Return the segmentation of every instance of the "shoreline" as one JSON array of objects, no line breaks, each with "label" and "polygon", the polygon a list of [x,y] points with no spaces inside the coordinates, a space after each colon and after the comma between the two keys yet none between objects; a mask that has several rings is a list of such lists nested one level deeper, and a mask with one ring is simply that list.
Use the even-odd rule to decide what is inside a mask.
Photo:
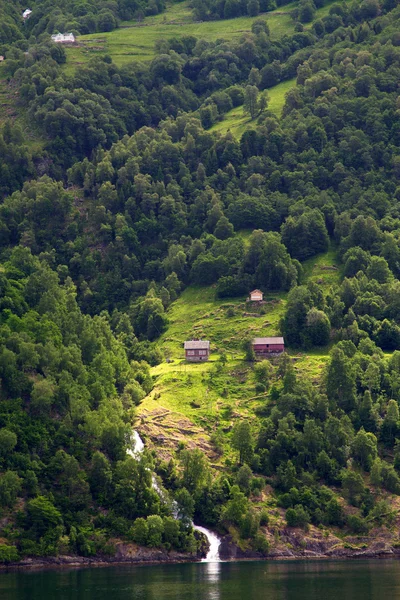
[{"label": "shoreline", "polygon": [[[59,570],[87,568],[100,568],[118,566],[148,566],[174,564],[181,564],[202,563],[202,558],[187,556],[155,558],[146,560],[140,559],[123,559],[119,557],[101,557],[60,556],[58,557],[49,557],[45,559],[33,558],[28,558],[18,562],[0,566],[0,573],[23,571]],[[226,558],[221,558],[220,563],[263,561],[283,562],[296,561],[312,561],[355,560],[398,560],[400,556],[400,548],[392,548],[379,551],[352,551],[346,550],[341,552],[317,554],[303,553],[293,553],[289,554],[273,553],[267,556],[246,556]]]}]

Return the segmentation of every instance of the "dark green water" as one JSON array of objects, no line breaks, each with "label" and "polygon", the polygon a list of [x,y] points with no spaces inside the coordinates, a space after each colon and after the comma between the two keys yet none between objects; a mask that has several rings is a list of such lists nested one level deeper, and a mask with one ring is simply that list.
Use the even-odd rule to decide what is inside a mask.
[{"label": "dark green water", "polygon": [[367,561],[309,562],[271,562],[213,563],[136,567],[119,567],[75,570],[5,573],[0,575],[0,600],[242,600],[390,600],[400,598],[400,561]]}]

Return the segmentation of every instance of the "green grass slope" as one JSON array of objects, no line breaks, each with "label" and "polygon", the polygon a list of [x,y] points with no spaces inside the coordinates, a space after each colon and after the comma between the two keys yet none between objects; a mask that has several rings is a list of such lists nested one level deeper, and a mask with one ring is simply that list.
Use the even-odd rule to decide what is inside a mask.
[{"label": "green grass slope", "polygon": [[[263,400],[257,396],[251,365],[243,361],[242,341],[250,336],[279,334],[279,320],[285,308],[285,294],[268,294],[265,314],[250,313],[244,297],[227,301],[215,299],[215,286],[205,287],[188,287],[177,301],[172,304],[168,313],[170,325],[158,344],[170,362],[165,362],[152,369],[156,384],[151,394],[143,401],[138,410],[144,422],[140,430],[153,440],[166,438],[164,446],[175,448],[178,442],[183,440],[191,446],[201,447],[212,456],[208,438],[221,424],[228,428],[233,414],[251,416]],[[183,341],[196,337],[211,340],[210,362],[197,364],[187,363],[184,359]],[[226,363],[221,362],[221,354],[226,354]]]},{"label": "green grass slope", "polygon": [[[218,132],[225,135],[229,130],[235,138],[239,139],[247,129],[255,128],[257,123],[257,119],[252,120],[248,115],[244,113],[243,106],[241,106],[231,110],[225,115],[223,120],[210,127],[210,131]],[[267,109],[280,118],[283,106],[284,106],[286,93],[296,85],[296,78],[281,82],[268,90],[270,100]]]},{"label": "green grass slope", "polygon": [[175,359],[182,358],[182,344],[186,339],[199,338],[210,339],[212,343],[211,349],[212,355],[227,351],[233,358],[238,358],[242,355],[241,342],[247,335],[276,335],[279,330],[278,322],[284,310],[285,304],[285,294],[267,294],[265,298],[267,303],[265,314],[250,313],[244,297],[239,299],[220,300],[215,298],[215,287],[210,287],[188,287],[171,307],[169,314],[170,325],[167,332],[160,342],[161,349],[168,356]]},{"label": "green grass slope", "polygon": [[[240,17],[233,19],[202,22],[195,23],[188,0],[175,4],[170,4],[164,13],[154,16],[145,18],[140,24],[135,21],[122,23],[120,28],[108,33],[97,33],[78,37],[79,46],[67,48],[68,60],[66,69],[72,71],[77,65],[85,63],[96,54],[108,54],[112,56],[114,62],[119,66],[138,60],[151,60],[154,56],[154,44],[157,39],[165,39],[187,35],[192,35],[210,41],[220,39],[231,40],[251,31],[251,25],[256,18],[265,18],[269,25],[272,39],[277,40],[286,34],[294,34],[294,23],[290,16],[290,12],[295,7],[295,2],[281,7],[277,10],[254,17]],[[317,11],[316,18],[320,18],[320,11],[329,10],[328,5]]]},{"label": "green grass slope", "polygon": [[[252,313],[244,298],[217,300],[214,286],[205,287],[189,286],[170,307],[168,312],[169,326],[159,341],[160,348],[168,360],[151,369],[156,384],[150,395],[146,397],[138,409],[138,414],[141,419],[140,431],[155,443],[165,458],[172,455],[180,441],[191,447],[200,447],[218,463],[218,456],[213,454],[210,436],[219,432],[229,431],[235,418],[245,416],[250,417],[265,404],[265,394],[257,393],[252,364],[244,361],[243,341],[251,337],[279,335],[279,321],[285,310],[287,293],[267,293],[264,297],[266,301],[262,311]],[[304,281],[316,280],[326,290],[341,277],[334,247],[327,252],[304,262]],[[313,382],[317,382],[328,359],[328,347],[306,352],[289,351],[298,373],[309,378]],[[205,363],[187,363],[184,359],[183,341],[194,338],[208,339],[211,343],[211,359]],[[230,447],[225,436],[222,432],[220,437],[224,448],[224,459],[229,458]]]},{"label": "green grass slope", "polygon": [[338,284],[343,276],[343,267],[340,263],[337,255],[337,251],[335,246],[332,242],[328,251],[328,252],[315,256],[307,260],[302,263],[303,271],[303,279],[305,282],[312,281],[322,286],[326,289],[327,286]]}]

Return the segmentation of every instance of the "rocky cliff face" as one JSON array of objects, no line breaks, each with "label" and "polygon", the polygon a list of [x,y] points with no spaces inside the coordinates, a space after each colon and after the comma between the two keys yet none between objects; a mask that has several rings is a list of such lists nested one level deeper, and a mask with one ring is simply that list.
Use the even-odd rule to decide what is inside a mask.
[{"label": "rocky cliff face", "polygon": [[182,562],[195,561],[201,559],[202,555],[183,553],[175,551],[169,551],[161,549],[141,547],[135,544],[119,543],[116,547],[116,553],[112,560],[119,562],[133,562],[137,563],[148,562],[161,562],[165,563],[170,562]]},{"label": "rocky cliff face", "polygon": [[11,569],[30,569],[53,568],[71,568],[89,566],[103,566],[115,564],[145,564],[196,562],[202,559],[206,550],[197,554],[191,554],[160,549],[143,547],[133,544],[118,542],[116,545],[116,551],[114,556],[105,556],[85,557],[69,555],[63,555],[55,557],[37,558],[27,558],[10,565],[0,565],[0,570]]},{"label": "rocky cliff face", "polygon": [[279,532],[279,538],[275,540],[271,539],[271,546],[267,556],[252,549],[244,549],[235,544],[231,536],[225,536],[222,540],[220,548],[220,560],[263,559],[269,560],[274,559],[325,558],[359,558],[394,557],[400,555],[400,549],[395,541],[388,539],[368,537],[364,538],[358,537],[346,537],[345,542],[331,534],[327,534],[318,530],[307,533],[301,530],[287,528]]}]

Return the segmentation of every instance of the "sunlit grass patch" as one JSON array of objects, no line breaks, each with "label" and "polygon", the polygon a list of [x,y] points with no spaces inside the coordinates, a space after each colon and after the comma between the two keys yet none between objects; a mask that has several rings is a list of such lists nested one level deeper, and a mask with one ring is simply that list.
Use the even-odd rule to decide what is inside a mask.
[{"label": "sunlit grass patch", "polygon": [[336,247],[332,243],[328,251],[328,252],[320,254],[307,260],[302,263],[303,271],[303,281],[313,281],[325,287],[326,288],[332,285],[338,284],[342,278],[342,266],[339,260]]},{"label": "sunlit grass patch", "polygon": [[[238,140],[247,129],[254,129],[257,125],[257,119],[252,119],[244,111],[243,105],[233,109],[225,114],[223,120],[213,125],[209,130],[223,134],[226,134],[229,130]],[[284,106],[286,93],[296,85],[296,80],[295,78],[282,82],[275,86],[267,90],[270,98],[267,110],[279,117],[280,117]]]},{"label": "sunlit grass patch", "polygon": [[[155,16],[146,17],[142,22],[130,21],[121,23],[121,27],[111,32],[90,34],[78,37],[78,46],[66,48],[68,60],[65,70],[70,73],[78,66],[85,63],[96,55],[110,55],[117,66],[122,66],[130,62],[151,60],[155,55],[154,47],[156,40],[191,35],[212,42],[220,39],[228,41],[242,37],[251,31],[251,26],[255,19],[262,18],[268,22],[272,40],[279,40],[285,35],[293,35],[295,22],[289,15],[295,6],[294,2],[281,7],[277,10],[262,14],[257,17],[244,16],[233,19],[201,22],[195,21],[188,0],[184,2],[169,4],[165,12]],[[325,7],[316,11],[316,18],[320,18],[320,14],[327,14],[329,8]]]}]

